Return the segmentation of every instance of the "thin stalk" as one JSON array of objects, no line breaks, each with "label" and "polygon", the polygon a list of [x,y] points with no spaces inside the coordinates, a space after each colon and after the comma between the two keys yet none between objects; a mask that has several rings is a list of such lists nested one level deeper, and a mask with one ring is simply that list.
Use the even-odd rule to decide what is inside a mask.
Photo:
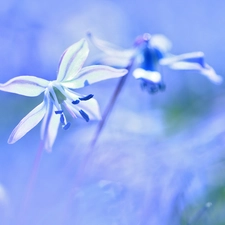
[{"label": "thin stalk", "polygon": [[127,79],[128,75],[128,74],[122,77],[121,78],[112,96],[110,101],[105,110],[103,114],[102,119],[99,123],[95,132],[94,136],[89,145],[89,148],[92,149],[93,149],[97,141],[98,140],[104,126],[112,110],[119,95]]},{"label": "thin stalk", "polygon": [[41,159],[44,148],[44,143],[45,142],[41,141],[37,152],[35,157],[33,165],[31,174],[27,185],[25,195],[24,200],[22,204],[19,220],[19,224],[23,225],[24,223],[25,225],[25,218],[27,217],[28,207],[29,209],[29,204],[31,200],[35,183],[36,181],[38,172]]},{"label": "thin stalk", "polygon": [[84,175],[85,168],[87,164],[93,153],[93,150],[97,142],[109,116],[112,110],[121,91],[127,79],[130,72],[128,72],[128,74],[120,78],[120,80],[109,102],[103,114],[102,119],[98,124],[98,125],[92,140],[91,140],[87,149],[88,149],[84,159],[79,167],[78,171],[76,175],[75,184],[79,186],[83,173]]},{"label": "thin stalk", "polygon": [[204,207],[203,207],[193,216],[194,217],[190,219],[187,223],[187,225],[196,224],[197,224],[197,223],[210,208],[212,205],[212,204],[213,203],[209,202],[205,204]]},{"label": "thin stalk", "polygon": [[91,157],[94,152],[93,150],[100,136],[109,116],[113,109],[120,93],[127,79],[130,74],[130,71],[133,64],[133,59],[129,65],[128,67],[127,65],[128,74],[120,78],[120,81],[119,81],[117,86],[103,114],[102,119],[98,124],[97,128],[93,137],[89,144],[87,149],[87,153],[81,163],[76,173],[72,188],[72,190],[69,195],[69,201],[64,212],[63,217],[64,219],[68,210],[67,210],[70,205],[72,204],[72,200],[82,182],[82,179],[84,175],[86,166],[91,158]]}]

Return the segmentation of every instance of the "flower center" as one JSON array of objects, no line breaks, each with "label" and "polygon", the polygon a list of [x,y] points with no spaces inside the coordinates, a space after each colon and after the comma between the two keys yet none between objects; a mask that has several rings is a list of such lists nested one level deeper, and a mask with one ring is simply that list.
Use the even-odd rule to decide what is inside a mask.
[{"label": "flower center", "polygon": [[87,113],[83,110],[78,108],[79,107],[75,105],[77,105],[82,101],[86,101],[92,98],[94,94],[90,94],[82,97],[77,96],[75,100],[74,97],[77,95],[73,95],[68,91],[70,90],[65,90],[64,87],[57,82],[53,81],[54,82],[50,82],[48,89],[50,97],[52,101],[57,109],[55,112],[56,114],[60,115],[60,123],[62,124],[62,128],[66,130],[70,127],[70,123],[66,121],[66,117],[63,110],[62,109],[62,105],[64,106],[72,117],[77,117],[77,113],[82,116],[83,119],[87,122],[89,121],[89,117]]},{"label": "flower center", "polygon": [[[53,86],[53,90],[55,94],[59,104],[63,104],[61,103],[67,99],[65,95],[63,94],[62,93],[57,87]],[[51,93],[50,94],[51,96]]]}]

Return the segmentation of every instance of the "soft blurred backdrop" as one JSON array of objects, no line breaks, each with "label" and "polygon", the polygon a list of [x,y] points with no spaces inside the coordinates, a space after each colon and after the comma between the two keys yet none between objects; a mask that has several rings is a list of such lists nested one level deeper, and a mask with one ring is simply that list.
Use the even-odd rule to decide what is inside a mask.
[{"label": "soft blurred backdrop", "polygon": [[[225,157],[225,98],[224,83],[220,85],[213,84],[205,77],[196,73],[165,70],[164,76],[167,87],[165,92],[150,95],[140,89],[139,82],[130,77],[123,89],[82,175],[82,180],[76,186],[75,178],[85,157],[88,144],[92,138],[98,122],[86,122],[78,119],[73,121],[71,128],[66,131],[60,130],[52,153],[44,152],[41,161],[31,199],[25,213],[26,221],[22,224],[43,225],[51,224],[58,225],[174,225],[190,225],[225,224],[224,208],[225,198]],[[225,1],[193,0],[141,0],[137,1],[77,0],[52,1],[36,0],[9,0],[0,2],[0,83],[19,75],[32,75],[52,80],[56,79],[56,72],[60,56],[67,47],[81,39],[89,31],[101,38],[126,48],[131,47],[136,36],[147,32],[153,34],[165,34],[173,44],[172,53],[179,54],[194,51],[201,51],[205,53],[207,63],[214,67],[217,73],[225,77],[224,59],[225,53],[225,33],[223,29],[225,24]],[[11,146],[7,144],[8,137],[15,126],[30,110],[42,100],[42,96],[35,99],[1,92],[0,137],[0,224],[12,225],[19,224],[18,220],[40,140],[40,125],[35,128],[19,141]],[[93,93],[98,101],[103,112],[119,80],[108,80],[83,89],[82,93]],[[87,64],[91,62],[99,52],[90,44],[91,51]]]}]

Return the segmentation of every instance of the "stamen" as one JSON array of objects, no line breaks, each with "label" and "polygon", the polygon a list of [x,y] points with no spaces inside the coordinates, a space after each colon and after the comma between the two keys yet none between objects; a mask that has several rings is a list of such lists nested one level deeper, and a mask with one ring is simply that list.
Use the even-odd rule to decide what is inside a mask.
[{"label": "stamen", "polygon": [[81,101],[77,100],[75,100],[71,102],[73,103],[71,104],[77,104]]},{"label": "stamen", "polygon": [[87,123],[89,121],[89,117],[83,110],[79,110],[80,115],[86,120]]},{"label": "stamen", "polygon": [[64,107],[65,107],[72,117],[75,118],[77,117],[73,110],[73,105],[70,103],[73,103],[68,101],[69,102],[64,101],[66,102],[63,102]]},{"label": "stamen", "polygon": [[84,85],[85,87],[90,85],[88,81],[86,80],[85,79]]},{"label": "stamen", "polygon": [[66,130],[70,127],[71,124],[68,122],[67,124],[63,126],[63,129]]},{"label": "stamen", "polygon": [[55,111],[55,114],[62,114],[63,112],[63,110],[59,110]]},{"label": "stamen", "polygon": [[159,88],[162,92],[163,91],[166,89],[166,85],[162,83],[160,85],[159,83]]},{"label": "stamen", "polygon": [[64,114],[61,114],[60,118],[60,122],[64,125],[65,125],[65,118]]},{"label": "stamen", "polygon": [[84,97],[78,98],[82,101],[85,101],[90,99],[95,95],[92,94],[90,94]]}]

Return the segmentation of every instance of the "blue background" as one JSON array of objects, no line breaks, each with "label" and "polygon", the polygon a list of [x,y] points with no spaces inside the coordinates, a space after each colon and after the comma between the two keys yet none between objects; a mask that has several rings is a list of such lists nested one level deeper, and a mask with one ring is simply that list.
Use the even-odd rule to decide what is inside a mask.
[{"label": "blue background", "polygon": [[[88,143],[92,139],[98,122],[86,122],[78,119],[73,122],[71,128],[66,132],[60,129],[52,153],[43,152],[38,174],[26,212],[26,224],[104,225],[189,224],[225,224],[223,211],[225,197],[224,192],[225,114],[224,105],[225,101],[224,84],[218,85],[213,84],[205,77],[196,73],[172,71],[165,69],[164,76],[167,87],[166,92],[150,95],[140,89],[139,82],[130,76],[88,161],[86,168],[81,174],[82,179],[76,181],[81,165],[87,154]],[[173,44],[172,53],[179,54],[194,51],[201,51],[205,53],[207,63],[214,67],[217,73],[224,77],[225,35],[224,29],[225,21],[224,9],[225,5],[224,1],[194,0],[184,1],[180,0],[98,1],[85,0],[81,1],[52,1],[10,0],[0,2],[0,82],[4,83],[11,78],[21,75],[32,75],[51,80],[55,79],[60,56],[67,47],[84,37],[87,31],[91,31],[95,36],[129,49],[137,36],[147,32],[153,34],[163,34],[169,38]],[[30,98],[1,92],[0,135],[0,224],[18,224],[26,189],[40,140],[40,126],[36,127],[18,142],[12,145],[7,144],[8,137],[15,126],[32,108],[42,101],[42,97]],[[119,80],[114,79],[102,82],[80,90],[83,94],[93,93],[98,101],[103,112]],[[90,54],[86,64],[90,64],[99,52],[90,44]]]}]

